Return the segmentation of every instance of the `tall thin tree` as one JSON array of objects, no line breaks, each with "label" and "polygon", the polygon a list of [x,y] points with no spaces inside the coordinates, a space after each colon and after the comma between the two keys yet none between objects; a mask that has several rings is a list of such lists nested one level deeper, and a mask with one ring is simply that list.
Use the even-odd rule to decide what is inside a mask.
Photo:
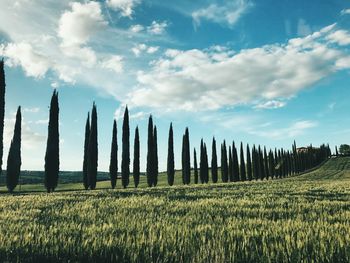
[{"label": "tall thin tree", "polygon": [[154,126],[154,130],[153,134],[154,138],[153,140],[154,146],[153,144],[154,155],[153,160],[154,158],[154,163],[153,182],[153,186],[157,186],[158,180],[159,167],[158,166],[158,154],[157,137],[157,130],[156,126]]},{"label": "tall thin tree", "polygon": [[111,182],[111,186],[113,190],[114,189],[116,185],[117,180],[118,164],[117,166],[118,161],[117,156],[118,147],[117,142],[117,124],[115,119],[113,123],[112,137],[111,148],[110,161],[109,170]]},{"label": "tall thin tree", "polygon": [[18,107],[14,131],[13,139],[12,139],[9,151],[7,162],[7,166],[6,181],[7,187],[10,193],[12,193],[16,186],[17,186],[19,179],[21,163],[21,118],[22,120],[21,113],[21,107]]},{"label": "tall thin tree", "polygon": [[58,98],[58,94],[56,90],[54,90],[51,100],[50,107],[49,121],[48,128],[48,134],[46,151],[45,160],[45,186],[48,192],[53,192],[57,186],[58,182],[59,170],[59,111]]},{"label": "tall thin tree", "polygon": [[201,139],[200,148],[200,175],[199,173],[200,180],[202,184],[205,183],[205,174],[204,170],[205,172],[204,161],[204,146],[203,139]]},{"label": "tall thin tree", "polygon": [[247,153],[246,151],[247,159],[247,178],[250,182],[252,179],[252,168],[251,157],[249,145],[247,143]]},{"label": "tall thin tree", "polygon": [[240,180],[239,167],[238,156],[237,151],[237,147],[236,149],[235,144],[233,141],[232,147],[232,151],[233,167],[233,181],[236,182]]},{"label": "tall thin tree", "polygon": [[213,183],[217,183],[218,179],[218,170],[217,159],[216,142],[215,137],[213,137],[212,144],[212,156],[211,167],[212,181]]},{"label": "tall thin tree", "polygon": [[234,178],[234,174],[233,159],[231,146],[229,146],[229,151],[228,149],[229,154],[228,161],[228,178],[230,182],[234,182],[235,181]]},{"label": "tall thin tree", "polygon": [[83,184],[86,191],[89,187],[88,180],[88,148],[89,144],[90,128],[90,115],[88,112],[88,116],[86,121],[85,130],[85,135],[84,148],[83,167]]},{"label": "tall thin tree", "polygon": [[198,172],[197,157],[196,150],[194,147],[194,183],[197,184],[198,184]]},{"label": "tall thin tree", "polygon": [[168,145],[167,167],[167,175],[168,183],[171,187],[174,183],[175,170],[174,163],[174,151],[173,132],[173,127],[171,122],[169,130]]},{"label": "tall thin tree", "polygon": [[130,136],[129,119],[129,115],[128,108],[127,105],[124,114],[122,132],[122,161],[121,168],[122,184],[125,189],[128,185],[129,183],[130,169]]},{"label": "tall thin tree", "polygon": [[240,171],[241,181],[246,181],[246,167],[245,163],[244,158],[243,143],[241,141],[240,150]]},{"label": "tall thin tree", "polygon": [[93,104],[91,115],[91,122],[89,139],[88,148],[88,163],[87,167],[88,181],[88,185],[91,190],[94,190],[96,187],[97,178],[98,160],[98,139],[97,118],[97,110],[95,102]]},{"label": "tall thin tree", "polygon": [[228,182],[228,168],[227,151],[225,139],[222,145],[221,163],[222,183],[223,182]]},{"label": "tall thin tree", "polygon": [[135,130],[134,147],[134,151],[133,170],[133,175],[135,188],[137,188],[139,184],[140,176],[140,147],[139,132],[138,125]]},{"label": "tall thin tree", "polygon": [[0,176],[2,171],[3,155],[3,138],[4,126],[5,106],[5,93],[6,85],[5,76],[4,65],[4,61],[3,58],[0,62]]},{"label": "tall thin tree", "polygon": [[153,171],[154,163],[153,159],[154,157],[153,142],[154,138],[153,133],[153,122],[152,115],[150,115],[148,123],[148,131],[147,158],[147,165],[146,169],[147,181],[148,186],[151,187],[153,184]]}]

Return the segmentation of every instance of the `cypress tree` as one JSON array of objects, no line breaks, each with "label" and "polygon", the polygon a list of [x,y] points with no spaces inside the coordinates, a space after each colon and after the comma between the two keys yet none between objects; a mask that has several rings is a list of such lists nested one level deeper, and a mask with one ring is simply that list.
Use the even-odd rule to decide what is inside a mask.
[{"label": "cypress tree", "polygon": [[215,137],[213,137],[212,144],[212,158],[211,165],[212,181],[213,183],[217,183],[218,179],[218,173],[217,160],[216,143]]},{"label": "cypress tree", "polygon": [[117,172],[118,168],[117,163],[118,162],[117,155],[118,146],[117,145],[117,124],[115,119],[113,123],[112,138],[111,146],[110,163],[109,170],[111,182],[111,185],[112,189],[115,189],[117,178]]},{"label": "cypress tree", "polygon": [[5,89],[6,85],[5,78],[4,65],[4,61],[3,58],[0,62],[0,176],[2,172],[3,154],[3,138],[4,126],[5,106]]},{"label": "cypress tree", "polygon": [[185,157],[186,159],[185,152],[185,135],[183,135],[182,140],[182,183],[185,184],[186,184],[186,180],[185,176],[186,178],[185,163]]},{"label": "cypress tree", "polygon": [[153,178],[153,186],[157,186],[158,180],[158,175],[159,171],[158,164],[158,155],[157,138],[157,129],[155,125],[154,127],[154,131],[153,136],[154,134],[153,144],[154,142],[153,146],[154,156],[153,158],[154,162],[154,167]]},{"label": "cypress tree", "polygon": [[278,177],[281,178],[282,178],[282,164],[283,166],[282,162],[282,158],[281,151],[279,148],[278,153],[278,161],[279,165],[278,172]]},{"label": "cypress tree", "polygon": [[337,146],[335,146],[336,157],[337,156],[338,158],[338,154],[339,155]]},{"label": "cypress tree", "polygon": [[228,166],[228,178],[230,182],[234,182],[235,181],[233,173],[234,173],[233,161],[232,152],[231,146],[229,146],[229,150],[227,151],[229,151]]},{"label": "cypress tree", "polygon": [[174,154],[173,135],[173,131],[172,122],[170,125],[169,132],[168,143],[168,147],[167,166],[167,175],[168,183],[171,187],[174,183],[174,177],[175,173],[174,162]]},{"label": "cypress tree", "polygon": [[124,115],[122,131],[123,131],[122,136],[122,161],[121,168],[122,184],[125,189],[128,185],[129,184],[130,166],[130,136],[129,121],[129,117],[128,108],[127,105],[125,111]]},{"label": "cypress tree", "polygon": [[250,182],[252,179],[252,169],[251,156],[250,151],[249,144],[247,144],[247,154],[246,152],[247,156],[247,178]]},{"label": "cypress tree", "polygon": [[48,193],[54,191],[57,186],[58,181],[59,167],[59,111],[58,98],[58,94],[56,90],[54,90],[51,100],[50,107],[47,144],[45,159],[45,186]]},{"label": "cypress tree", "polygon": [[258,156],[257,150],[254,144],[253,146],[252,153],[253,175],[255,176],[253,176],[255,180],[258,180],[259,176],[259,173]]},{"label": "cypress tree", "polygon": [[269,172],[268,159],[265,145],[264,148],[264,166],[265,170],[264,174],[266,179],[268,180],[269,178]]},{"label": "cypress tree", "polygon": [[275,165],[274,162],[273,153],[271,149],[270,149],[268,157],[269,165],[269,175],[271,178],[272,180],[274,177],[274,169]]},{"label": "cypress tree", "polygon": [[228,183],[228,164],[227,155],[226,144],[225,139],[222,145],[221,163],[222,163],[221,167],[222,177],[222,181],[226,183],[227,181]]},{"label": "cypress tree", "polygon": [[208,183],[209,181],[209,172],[208,161],[207,148],[205,142],[204,145],[204,175],[205,183]]},{"label": "cypress tree", "polygon": [[154,156],[153,143],[154,138],[153,133],[153,122],[152,115],[150,115],[148,125],[148,141],[147,160],[147,166],[146,170],[147,178],[147,183],[150,188],[153,184],[153,174],[152,170],[154,166],[154,162],[153,160]]},{"label": "cypress tree", "polygon": [[88,112],[88,116],[86,122],[85,129],[85,133],[84,150],[83,169],[83,184],[86,191],[89,187],[88,180],[88,148],[89,144],[90,128],[90,116]]},{"label": "cypress tree", "polygon": [[233,181],[237,182],[238,181],[240,180],[239,167],[238,156],[237,151],[237,147],[236,149],[235,144],[233,141],[232,150],[233,166]]},{"label": "cypress tree", "polygon": [[244,158],[243,144],[241,141],[240,150],[240,171],[241,181],[246,181],[246,168]]},{"label": "cypress tree", "polygon": [[201,139],[200,148],[200,172],[199,174],[200,180],[202,184],[205,183],[204,165],[204,146],[203,139]]},{"label": "cypress tree", "polygon": [[263,170],[264,172],[263,162],[262,153],[260,145],[258,146],[257,155],[258,171],[258,179],[262,180],[263,178]]},{"label": "cypress tree", "polygon": [[184,176],[183,180],[184,184],[190,184],[190,175],[191,171],[190,160],[190,148],[189,135],[189,131],[187,127],[186,128],[185,133],[183,139],[184,139],[183,146],[183,178]]},{"label": "cypress tree", "polygon": [[89,138],[88,149],[88,160],[87,169],[88,181],[88,185],[91,190],[94,190],[96,187],[97,178],[98,158],[98,144],[97,115],[97,111],[96,106],[94,101],[91,116],[91,125]]},{"label": "cypress tree", "polygon": [[18,107],[14,131],[13,139],[12,139],[9,151],[7,162],[7,167],[6,180],[7,188],[11,194],[17,185],[19,180],[21,162],[21,107]]},{"label": "cypress tree", "polygon": [[134,147],[134,151],[133,170],[133,175],[135,188],[137,188],[139,184],[140,174],[140,145],[139,136],[139,132],[138,125],[135,130]]},{"label": "cypress tree", "polygon": [[198,170],[197,159],[196,150],[194,147],[194,183],[197,184],[198,184]]}]

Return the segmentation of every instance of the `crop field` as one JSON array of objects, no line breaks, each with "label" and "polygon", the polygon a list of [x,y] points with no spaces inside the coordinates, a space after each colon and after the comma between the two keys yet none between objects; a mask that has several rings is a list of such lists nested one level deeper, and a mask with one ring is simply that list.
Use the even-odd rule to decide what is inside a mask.
[{"label": "crop field", "polygon": [[[327,262],[350,262],[350,157],[331,159],[317,170],[300,176],[277,180],[236,183],[197,185],[132,189],[100,189],[93,191],[74,190],[83,188],[74,184],[61,187],[61,191],[50,194],[42,192],[26,192],[0,195],[0,261],[20,262],[57,261],[84,262],[101,261],[136,262]],[[109,187],[108,182],[99,182],[100,188]],[[29,186],[22,186],[27,191],[31,190]]]}]

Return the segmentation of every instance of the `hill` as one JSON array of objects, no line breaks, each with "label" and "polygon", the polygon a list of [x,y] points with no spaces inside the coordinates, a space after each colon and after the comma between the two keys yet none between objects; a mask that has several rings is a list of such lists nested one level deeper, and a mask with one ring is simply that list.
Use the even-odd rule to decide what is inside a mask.
[{"label": "hill", "polygon": [[[0,194],[0,261],[36,262],[41,261],[79,261],[90,262],[101,261],[126,262],[350,262],[350,212],[350,158],[333,158],[315,171],[301,176],[267,181],[181,186],[170,187],[162,186],[153,188],[82,191],[75,190],[58,192],[51,194],[42,193]],[[107,186],[109,182],[100,182],[100,187]]]}]

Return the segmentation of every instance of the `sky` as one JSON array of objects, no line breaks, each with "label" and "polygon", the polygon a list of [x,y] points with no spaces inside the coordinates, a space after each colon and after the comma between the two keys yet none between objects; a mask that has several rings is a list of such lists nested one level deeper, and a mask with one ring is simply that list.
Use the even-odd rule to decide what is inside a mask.
[{"label": "sky", "polygon": [[231,0],[192,0],[165,1],[161,0],[102,0],[98,1],[44,0],[0,0],[0,56],[5,58],[6,88],[6,103],[4,145],[4,160],[6,164],[8,148],[13,134],[15,113],[18,106],[22,105],[22,170],[43,170],[47,133],[49,102],[54,89],[58,89],[60,108],[60,170],[81,170],[82,166],[85,122],[95,100],[98,109],[99,170],[108,171],[113,119],[118,122],[118,144],[121,145],[122,115],[127,104],[130,112],[131,156],[135,126],[139,126],[141,145],[141,170],[145,169],[148,118],[151,113],[158,130],[159,170],[166,170],[168,129],[171,121],[174,127],[174,144],[176,168],[180,168],[181,142],[185,128],[189,126],[191,147],[198,149],[202,137],[210,149],[213,135],[220,145],[222,141],[265,145],[269,148],[280,147],[290,149],[295,138],[298,146],[328,144],[334,149],[335,145],[350,143],[350,116],[349,112],[350,82],[350,1],[338,0],[321,1],[317,0]]}]

